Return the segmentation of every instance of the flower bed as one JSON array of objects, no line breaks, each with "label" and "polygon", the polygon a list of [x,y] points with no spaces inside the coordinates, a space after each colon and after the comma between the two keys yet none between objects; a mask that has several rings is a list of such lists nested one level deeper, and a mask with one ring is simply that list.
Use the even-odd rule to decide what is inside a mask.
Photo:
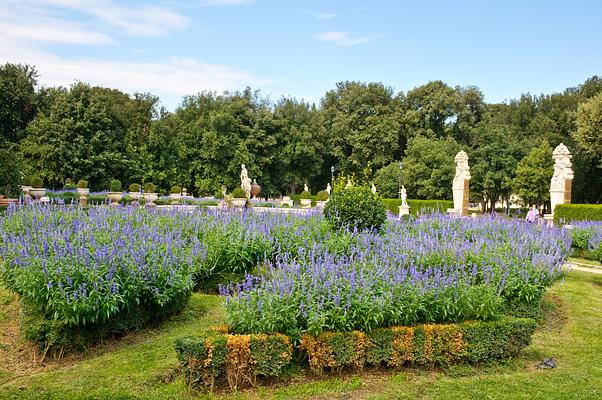
[{"label": "flower bed", "polygon": [[602,262],[602,221],[580,221],[573,224],[570,234],[575,255],[584,258]]},{"label": "flower bed", "polygon": [[426,323],[445,323],[472,320],[494,320],[505,314],[536,317],[544,290],[559,276],[570,247],[569,239],[559,230],[500,218],[452,219],[445,216],[437,216],[408,223],[390,223],[383,234],[358,234],[348,254],[339,255],[313,249],[294,259],[285,253],[266,266],[264,273],[258,276],[248,276],[243,283],[222,287],[222,293],[227,296],[228,321],[235,333],[281,332],[298,342],[304,333],[317,335],[324,331],[371,331],[380,327]]}]

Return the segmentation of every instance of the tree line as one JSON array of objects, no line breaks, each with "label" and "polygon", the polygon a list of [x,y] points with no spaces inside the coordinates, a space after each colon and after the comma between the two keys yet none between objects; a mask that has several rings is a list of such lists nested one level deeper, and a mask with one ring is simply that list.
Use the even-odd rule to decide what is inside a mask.
[{"label": "tree line", "polygon": [[574,155],[573,202],[602,202],[602,78],[594,76],[580,85],[549,95],[523,95],[518,99],[502,103],[486,103],[482,92],[476,87],[452,87],[441,81],[432,81],[405,93],[397,93],[383,83],[341,82],[325,93],[318,106],[291,97],[273,101],[250,89],[225,93],[204,92],[185,97],[174,113],[160,106],[159,97],[146,93],[129,95],[118,90],[77,83],[68,88],[39,86],[36,69],[28,65],[6,64],[0,67],[0,184],[6,194],[16,193],[22,176],[36,174],[43,178],[47,187],[60,188],[67,178],[88,180],[93,190],[106,189],[111,179],[120,179],[124,184],[152,182],[165,192],[176,183],[199,195],[211,195],[226,187],[230,190],[239,185],[240,164],[245,163],[252,178],[256,178],[266,196],[299,192],[306,181],[314,193],[325,187],[332,173],[351,175],[374,182],[383,196],[396,198],[400,180],[405,184],[410,199],[449,199],[455,167],[453,156],[463,148],[470,156],[472,200],[491,209],[496,199],[507,199],[515,193],[528,203],[545,203],[552,173],[552,148],[563,141]]}]

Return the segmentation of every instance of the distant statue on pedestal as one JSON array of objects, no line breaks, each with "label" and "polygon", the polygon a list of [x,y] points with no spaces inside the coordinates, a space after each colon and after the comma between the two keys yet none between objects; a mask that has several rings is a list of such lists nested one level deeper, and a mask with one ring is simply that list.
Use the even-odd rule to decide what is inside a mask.
[{"label": "distant statue on pedestal", "polygon": [[554,173],[551,179],[550,188],[551,214],[553,215],[555,206],[559,204],[570,204],[571,200],[572,182],[574,175],[572,168],[571,155],[567,147],[562,143],[557,146],[553,152],[553,157],[555,161],[554,168]]},{"label": "distant statue on pedestal", "polygon": [[407,193],[405,188],[402,184],[401,193],[402,206],[408,206],[407,201]]},{"label": "distant statue on pedestal", "polygon": [[377,191],[376,187],[375,187],[374,183],[372,183],[371,188],[372,193],[375,195]]},{"label": "distant statue on pedestal", "polygon": [[244,190],[245,191],[248,198],[250,198],[251,192],[251,180],[248,176],[248,173],[245,164],[241,164],[241,175],[240,173],[241,186]]},{"label": "distant statue on pedestal", "polygon": [[468,216],[469,190],[469,182],[471,178],[470,169],[468,162],[469,158],[467,154],[463,151],[458,152],[454,159],[456,163],[456,173],[454,177],[452,185],[454,208],[447,211],[451,214],[462,216]]},{"label": "distant statue on pedestal", "polygon": [[327,185],[326,189],[325,189],[329,196],[330,196],[332,189],[331,185],[329,184],[331,183],[327,183]]},{"label": "distant statue on pedestal", "polygon": [[304,191],[309,191],[307,184],[306,182],[304,185]]}]

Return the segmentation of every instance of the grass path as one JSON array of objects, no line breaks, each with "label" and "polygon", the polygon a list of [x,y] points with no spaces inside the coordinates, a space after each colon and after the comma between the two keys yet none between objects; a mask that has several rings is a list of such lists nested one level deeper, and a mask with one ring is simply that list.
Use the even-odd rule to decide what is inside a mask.
[{"label": "grass path", "polygon": [[[317,379],[301,375],[275,386],[248,390],[241,393],[217,396],[186,392],[182,378],[178,374],[173,342],[177,336],[196,333],[223,322],[225,313],[217,296],[194,294],[185,312],[171,319],[158,328],[151,328],[127,335],[119,340],[97,346],[93,351],[82,356],[68,358],[61,363],[51,362],[45,367],[32,367],[27,346],[15,337],[15,319],[19,309],[13,296],[0,289],[0,398],[31,399],[248,399],[527,399],[602,399],[602,275],[572,271],[549,291],[545,321],[535,334],[532,343],[520,358],[493,366],[455,366],[442,371],[424,371],[408,369],[395,372],[374,371],[355,376],[330,377]],[[534,366],[545,357],[555,357],[559,368],[551,370],[538,370]]]}]

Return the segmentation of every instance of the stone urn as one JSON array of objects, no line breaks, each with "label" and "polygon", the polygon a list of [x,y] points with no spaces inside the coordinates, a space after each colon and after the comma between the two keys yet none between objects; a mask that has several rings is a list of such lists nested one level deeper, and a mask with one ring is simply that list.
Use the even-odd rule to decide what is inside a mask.
[{"label": "stone urn", "polygon": [[327,202],[328,201],[323,201],[317,200],[316,203],[316,207],[319,209],[324,209]]},{"label": "stone urn", "polygon": [[257,198],[257,197],[261,191],[261,186],[258,184],[257,184],[256,180],[253,180],[253,184],[251,186],[251,190],[250,192],[253,198]]},{"label": "stone urn", "polygon": [[81,197],[87,197],[88,193],[89,195],[90,189],[88,188],[76,188],[77,192],[80,196]]},{"label": "stone urn", "polygon": [[171,193],[169,197],[170,197],[172,205],[173,204],[179,204],[179,202],[182,196],[180,193]]},{"label": "stone urn", "polygon": [[29,194],[29,192],[32,188],[32,187],[27,185],[23,185],[22,184],[21,189],[24,194]]},{"label": "stone urn", "polygon": [[300,199],[300,204],[302,208],[310,208],[312,200],[310,199]]},{"label": "stone urn", "polygon": [[121,192],[108,192],[107,195],[108,199],[111,201],[111,205],[113,206],[117,206],[119,203],[119,202],[123,197],[123,193]]},{"label": "stone urn", "polygon": [[158,194],[156,193],[144,193],[143,196],[145,200],[146,204],[146,206],[152,207],[155,206],[154,201],[156,201],[158,198]]},{"label": "stone urn", "polygon": [[28,194],[36,201],[40,201],[39,200],[46,195],[46,189],[44,188],[33,188],[33,187],[29,190]]},{"label": "stone urn", "polygon": [[139,192],[128,192],[128,196],[133,200],[131,201],[138,201],[142,196],[143,195]]}]

